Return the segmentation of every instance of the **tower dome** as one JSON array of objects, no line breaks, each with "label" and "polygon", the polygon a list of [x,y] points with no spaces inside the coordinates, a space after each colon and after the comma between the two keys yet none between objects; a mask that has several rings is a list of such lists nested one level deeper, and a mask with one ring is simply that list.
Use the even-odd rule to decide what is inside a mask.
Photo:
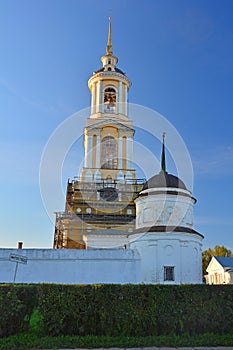
[{"label": "tower dome", "polygon": [[161,166],[161,171],[157,174],[151,177],[145,184],[136,201],[136,229],[134,233],[137,238],[130,246],[136,249],[143,258],[143,263],[142,270],[144,275],[143,280],[148,283],[163,283],[167,284],[194,283],[201,283],[201,248],[203,236],[193,228],[193,209],[196,199],[192,197],[192,193],[187,189],[183,181],[176,176],[168,173],[166,170],[164,134],[163,135]]},{"label": "tower dome", "polygon": [[143,190],[149,189],[152,188],[165,188],[163,187],[172,188],[176,188],[180,189],[187,190],[187,189],[183,181],[176,176],[163,171],[162,169],[159,173],[151,177],[145,184],[143,188]]},{"label": "tower dome", "polygon": [[166,171],[165,148],[165,133],[163,133],[161,164],[161,169],[159,173],[151,177],[145,184],[136,201],[137,211],[137,228],[165,226],[163,227],[180,227],[188,229],[193,229],[193,207],[196,202],[196,199],[192,197],[192,193],[187,189],[183,181],[177,176],[170,174]]},{"label": "tower dome", "polygon": [[176,176],[171,174],[167,173],[166,169],[165,148],[165,133],[163,133],[162,138],[163,139],[162,146],[161,167],[161,171],[157,174],[151,177],[145,184],[143,188],[143,190],[145,190],[155,188],[175,188],[184,190],[188,191],[183,181]]}]

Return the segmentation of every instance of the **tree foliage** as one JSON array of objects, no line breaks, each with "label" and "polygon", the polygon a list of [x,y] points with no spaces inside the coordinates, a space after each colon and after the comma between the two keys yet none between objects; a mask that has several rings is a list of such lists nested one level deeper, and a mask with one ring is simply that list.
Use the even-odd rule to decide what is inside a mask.
[{"label": "tree foliage", "polygon": [[216,245],[213,249],[209,248],[202,253],[202,265],[203,277],[206,273],[206,270],[213,256],[227,257],[231,257],[233,256],[233,252],[229,249],[228,249],[224,246],[222,246]]}]

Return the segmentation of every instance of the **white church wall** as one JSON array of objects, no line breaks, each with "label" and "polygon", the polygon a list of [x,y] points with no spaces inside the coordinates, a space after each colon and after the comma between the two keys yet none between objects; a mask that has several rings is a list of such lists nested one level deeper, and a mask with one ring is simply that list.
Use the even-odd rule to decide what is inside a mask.
[{"label": "white church wall", "polygon": [[9,260],[11,254],[23,256],[27,257],[27,264],[18,263],[15,281],[15,283],[43,283],[82,284],[105,283],[139,283],[139,277],[138,272],[140,269],[140,258],[137,252],[133,250],[113,249],[84,250],[58,249],[0,249],[0,283],[13,283],[16,269],[16,263]]},{"label": "white church wall", "polygon": [[127,234],[123,232],[115,230],[109,229],[106,230],[98,231],[98,234],[93,233],[92,235],[91,233],[83,235],[83,241],[85,242],[87,249],[91,248],[98,249],[104,248],[108,249],[115,248],[122,248],[126,246],[127,246],[128,242],[129,242]]},{"label": "white church wall", "polygon": [[[141,257],[141,282],[148,283],[169,284],[202,283],[201,254],[202,239],[199,235],[177,232],[147,232],[143,234],[142,233],[140,238],[130,243],[130,249],[137,249]],[[174,280],[164,280],[164,267],[169,267],[174,268]]]},{"label": "white church wall", "polygon": [[182,261],[181,265],[182,283],[202,283],[202,238],[199,236],[193,235],[189,235],[192,236],[188,239],[184,240],[181,241],[181,255],[182,257],[181,261]]},{"label": "white church wall", "polygon": [[[160,193],[158,192],[164,190],[164,188],[153,189],[155,194],[150,194],[151,190],[146,190],[149,194],[149,196],[142,196],[136,199],[137,213],[137,228],[139,228],[155,224],[163,226],[176,226],[193,227],[193,210],[194,200],[190,196],[189,192],[184,190],[179,190],[179,192],[187,195],[187,197],[183,195],[172,195],[164,193]],[[173,190],[177,192],[177,189],[171,188],[171,192]]]}]

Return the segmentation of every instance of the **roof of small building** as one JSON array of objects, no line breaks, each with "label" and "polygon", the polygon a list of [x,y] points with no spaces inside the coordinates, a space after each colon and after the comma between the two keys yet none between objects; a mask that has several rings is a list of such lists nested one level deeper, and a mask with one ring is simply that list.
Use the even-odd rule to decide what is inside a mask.
[{"label": "roof of small building", "polygon": [[228,268],[233,268],[233,257],[224,257],[214,256],[214,257],[223,267]]},{"label": "roof of small building", "polygon": [[149,188],[158,188],[163,187],[178,188],[182,189],[187,190],[187,189],[183,181],[176,176],[168,173],[165,171],[162,170],[158,173],[160,174],[155,175],[148,180],[145,184],[143,188],[143,190],[145,190]]}]

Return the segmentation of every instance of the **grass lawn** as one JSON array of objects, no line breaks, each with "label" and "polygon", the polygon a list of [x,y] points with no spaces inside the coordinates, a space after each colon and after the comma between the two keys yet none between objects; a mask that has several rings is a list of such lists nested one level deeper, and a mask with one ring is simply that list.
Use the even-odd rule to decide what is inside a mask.
[{"label": "grass lawn", "polygon": [[117,347],[121,348],[150,347],[154,346],[158,347],[162,346],[169,347],[186,347],[190,346],[194,347],[201,346],[233,346],[233,335],[225,335],[207,334],[196,336],[183,335],[181,336],[162,336],[140,337],[139,338],[131,337],[86,336],[80,337],[74,336],[44,337],[34,333],[27,333],[25,334],[20,334],[0,339],[0,350],[18,350],[41,349],[84,348],[88,349],[97,348],[104,348]]}]

